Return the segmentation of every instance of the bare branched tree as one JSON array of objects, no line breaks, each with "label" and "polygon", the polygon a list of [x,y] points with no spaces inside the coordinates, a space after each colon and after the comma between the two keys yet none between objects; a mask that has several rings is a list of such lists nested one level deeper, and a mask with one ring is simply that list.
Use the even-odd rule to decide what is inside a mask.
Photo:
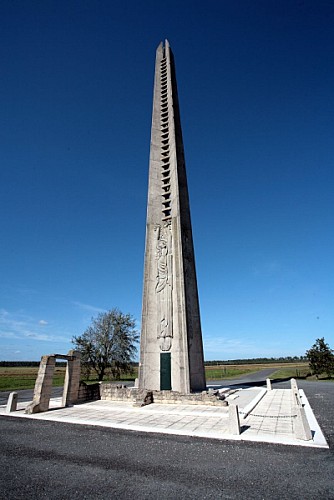
[{"label": "bare branched tree", "polygon": [[114,376],[120,377],[121,373],[127,372],[131,370],[131,362],[137,351],[136,345],[139,339],[139,335],[135,328],[135,319],[129,314],[123,314],[119,309],[115,308],[105,313],[100,313],[96,318],[92,318],[92,324],[85,331],[82,335],[73,337],[72,341],[76,349],[80,351],[82,363],[86,369],[90,367],[95,371],[100,382],[109,368]]}]

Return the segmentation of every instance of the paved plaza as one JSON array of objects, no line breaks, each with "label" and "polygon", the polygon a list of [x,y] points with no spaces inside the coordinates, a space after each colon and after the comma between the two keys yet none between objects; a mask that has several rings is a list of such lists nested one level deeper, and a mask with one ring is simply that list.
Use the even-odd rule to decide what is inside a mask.
[{"label": "paved plaza", "polygon": [[52,398],[49,411],[32,415],[23,413],[29,401],[19,402],[16,412],[6,413],[6,404],[0,404],[0,415],[15,417],[89,425],[145,432],[193,436],[222,440],[252,441],[323,448],[329,448],[304,392],[300,389],[300,393],[312,434],[312,440],[296,439],[296,415],[291,404],[291,389],[275,389],[267,391],[264,387],[237,388],[226,398],[230,405],[234,404],[238,406],[241,431],[239,435],[231,434],[229,423],[229,407],[216,406],[181,404],[153,404],[142,407],[134,407],[132,403],[112,401],[99,401],[89,402],[68,407],[61,407],[61,397]]}]

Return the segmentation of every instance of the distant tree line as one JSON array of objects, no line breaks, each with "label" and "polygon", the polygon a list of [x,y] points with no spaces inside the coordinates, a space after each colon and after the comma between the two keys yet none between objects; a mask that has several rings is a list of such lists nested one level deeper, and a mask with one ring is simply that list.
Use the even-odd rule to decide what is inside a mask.
[{"label": "distant tree line", "polygon": [[236,365],[247,364],[280,363],[303,362],[307,361],[307,356],[288,356],[286,357],[273,357],[269,358],[265,357],[253,358],[249,358],[229,360],[219,360],[205,361],[205,366],[226,365]]},{"label": "distant tree line", "polygon": [[[0,361],[0,367],[39,367],[40,363],[40,361]],[[56,365],[60,367],[65,367],[67,363],[64,361],[56,361]]]},{"label": "distant tree line", "polygon": [[[308,358],[305,356],[288,356],[286,357],[268,358],[264,357],[260,358],[250,358],[230,360],[217,360],[205,361],[205,366],[228,365],[255,364],[268,363],[280,363],[303,362],[307,362]],[[40,363],[39,361],[0,361],[0,367],[38,367]],[[130,368],[138,367],[139,363],[134,361],[129,363]],[[66,366],[66,362],[57,361],[57,366]]]}]

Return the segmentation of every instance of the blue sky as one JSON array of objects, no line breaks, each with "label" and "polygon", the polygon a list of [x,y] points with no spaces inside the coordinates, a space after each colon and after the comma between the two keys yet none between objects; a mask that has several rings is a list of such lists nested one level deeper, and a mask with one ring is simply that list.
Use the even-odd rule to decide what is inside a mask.
[{"label": "blue sky", "polygon": [[205,356],[207,360],[264,356],[301,355],[322,335],[334,347],[333,174],[334,76],[334,5],[333,1],[259,0],[220,1],[170,0],[167,4],[150,1],[41,1],[27,2],[2,0],[0,8],[2,76],[0,80],[0,193],[2,234],[0,252],[0,360],[38,360],[42,354],[69,351],[72,336],[82,333],[96,313],[115,307],[134,315],[140,328],[149,148],[155,50],[160,41],[168,37],[175,56],[190,196]]}]

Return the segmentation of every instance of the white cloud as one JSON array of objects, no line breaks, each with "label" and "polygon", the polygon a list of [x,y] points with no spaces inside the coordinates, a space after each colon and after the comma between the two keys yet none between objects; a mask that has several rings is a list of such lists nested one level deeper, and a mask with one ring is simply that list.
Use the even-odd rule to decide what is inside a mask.
[{"label": "white cloud", "polygon": [[42,320],[39,321],[39,325],[43,326],[48,324],[48,322],[42,319]]},{"label": "white cloud", "polygon": [[25,337],[31,338],[35,340],[50,341],[60,340],[59,339],[59,337],[55,337],[54,335],[41,334],[33,333],[35,332],[33,332],[26,333]]},{"label": "white cloud", "polygon": [[72,303],[76,306],[83,310],[88,311],[92,313],[97,313],[106,312],[106,309],[104,309],[91,305],[82,303],[78,301],[73,301]]},{"label": "white cloud", "polygon": [[[16,335],[12,332],[0,331],[0,338],[4,338],[11,339],[19,338],[20,337]],[[1,325],[0,327],[1,329]]]},{"label": "white cloud", "polygon": [[217,359],[225,360],[230,359],[241,359],[263,357],[270,357],[287,356],[291,355],[291,344],[283,345],[281,343],[269,338],[263,341],[263,335],[260,336],[261,340],[257,341],[249,340],[245,335],[245,338],[234,338],[215,336],[203,336],[204,355],[206,360]]},{"label": "white cloud", "polygon": [[69,341],[68,337],[61,336],[56,333],[47,335],[36,333],[35,326],[37,322],[35,319],[23,314],[19,312],[11,313],[1,308],[0,313],[0,337],[5,338],[12,338],[21,339],[28,338],[40,341]]},{"label": "white cloud", "polygon": [[230,352],[234,355],[239,352],[244,354],[247,353],[251,354],[256,348],[255,344],[244,340],[235,338],[231,339],[226,337],[204,337],[203,342],[206,355],[216,354],[220,356],[224,355],[225,358]]}]

